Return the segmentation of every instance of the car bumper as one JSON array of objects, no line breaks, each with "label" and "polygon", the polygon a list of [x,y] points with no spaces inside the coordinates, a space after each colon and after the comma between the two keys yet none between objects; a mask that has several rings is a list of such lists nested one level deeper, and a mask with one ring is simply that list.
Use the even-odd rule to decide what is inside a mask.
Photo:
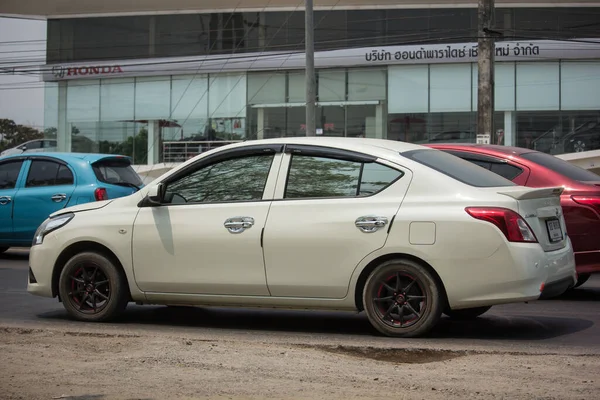
[{"label": "car bumper", "polygon": [[583,274],[600,273],[600,250],[596,251],[576,252],[575,254],[576,266],[578,274]]},{"label": "car bumper", "polygon": [[[545,253],[539,244],[517,243],[511,243],[503,246],[490,257],[486,259],[473,260],[455,265],[450,285],[446,285],[447,279],[443,278],[448,296],[449,306],[453,309],[468,308],[529,301],[558,296],[575,284],[577,277],[574,254],[570,240],[563,249]],[[456,272],[461,271],[462,280],[456,277]]]},{"label": "car bumper", "polygon": [[31,294],[44,297],[54,297],[52,286],[53,267],[59,253],[59,246],[53,246],[46,244],[46,240],[43,244],[34,246],[30,249],[29,262],[30,272],[28,280],[27,291]]}]

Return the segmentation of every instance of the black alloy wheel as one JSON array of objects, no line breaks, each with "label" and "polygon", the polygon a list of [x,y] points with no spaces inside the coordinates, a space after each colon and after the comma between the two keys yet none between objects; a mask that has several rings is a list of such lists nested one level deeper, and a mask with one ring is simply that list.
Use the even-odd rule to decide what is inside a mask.
[{"label": "black alloy wheel", "polygon": [[84,252],[76,255],[67,262],[60,275],[59,288],[60,297],[67,312],[76,319],[91,322],[107,321],[116,317],[124,310],[129,300],[128,290],[125,277],[121,270],[116,267],[113,262],[103,255],[92,252]]},{"label": "black alloy wheel", "polygon": [[428,332],[436,325],[440,318],[442,310],[442,300],[441,291],[436,280],[429,271],[417,263],[409,260],[393,260],[384,263],[374,270],[367,280],[363,294],[363,303],[370,322],[377,330],[386,335],[396,337],[414,337],[423,335]]}]

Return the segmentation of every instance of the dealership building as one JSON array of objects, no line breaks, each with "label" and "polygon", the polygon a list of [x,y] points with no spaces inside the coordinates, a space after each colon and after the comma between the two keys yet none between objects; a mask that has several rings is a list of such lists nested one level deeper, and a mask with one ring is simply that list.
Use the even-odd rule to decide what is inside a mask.
[{"label": "dealership building", "polygon": [[[94,2],[46,0],[2,0],[0,15],[48,19],[46,62],[38,70],[45,85],[45,127],[48,135],[57,138],[59,150],[128,154],[140,165],[178,160],[183,147],[185,156],[222,142],[305,135],[304,19],[303,0],[209,0],[200,2],[188,0],[157,1],[109,0]],[[477,1],[329,0],[315,2],[315,63],[317,71],[317,134],[322,136],[371,137],[420,143],[441,142],[476,142],[477,77]],[[490,140],[494,143],[532,148],[556,155],[600,149],[600,1],[537,2],[496,1],[494,32],[497,36],[495,59],[495,129]]]}]

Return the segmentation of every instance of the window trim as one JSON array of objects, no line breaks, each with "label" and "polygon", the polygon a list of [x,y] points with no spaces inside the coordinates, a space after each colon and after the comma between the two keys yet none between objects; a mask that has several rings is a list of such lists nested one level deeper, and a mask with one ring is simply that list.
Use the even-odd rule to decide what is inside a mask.
[{"label": "window trim", "polygon": [[[316,150],[314,155],[311,149],[296,153],[292,151],[288,152],[289,159],[285,176],[285,183],[281,199],[274,199],[274,201],[293,201],[316,200],[347,199],[361,199],[375,196],[383,192],[405,176],[405,172],[397,168],[381,163],[377,162],[378,157],[366,155],[362,158],[369,161],[361,161],[358,157],[364,156],[361,153],[339,149],[332,149],[337,151],[331,153],[336,157],[329,157],[325,155],[326,150],[320,150],[325,147]],[[289,178],[292,167],[292,162],[295,155],[303,157],[311,157],[328,158],[357,163],[361,163],[356,194],[352,196],[336,196],[314,197],[286,198],[286,194],[288,190]],[[380,190],[372,194],[361,196],[359,195],[360,191],[362,177],[365,164],[371,164],[371,162],[399,172],[399,176],[385,186]],[[347,151],[349,156],[355,159],[342,158]],[[318,147],[316,146],[302,146],[305,147]]]},{"label": "window trim", "polygon": [[[40,156],[42,157],[27,157],[30,161],[28,168],[27,174],[23,183],[23,189],[33,189],[43,187],[73,186],[76,186],[76,175],[71,167],[67,163],[62,160],[56,159],[52,157]],[[59,165],[57,170],[57,174],[54,179],[55,181],[61,166],[65,166],[71,173],[74,181],[70,184],[57,184],[45,186],[29,186],[27,185],[32,169],[33,163],[37,161],[48,162],[52,162]]]}]

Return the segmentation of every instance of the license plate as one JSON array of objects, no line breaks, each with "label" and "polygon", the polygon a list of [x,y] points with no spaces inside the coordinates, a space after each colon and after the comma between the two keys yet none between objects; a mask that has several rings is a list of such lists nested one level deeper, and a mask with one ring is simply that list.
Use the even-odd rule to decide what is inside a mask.
[{"label": "license plate", "polygon": [[546,221],[547,228],[549,236],[550,242],[554,243],[557,242],[561,241],[563,238],[563,234],[562,229],[560,223],[558,219],[551,219]]}]

